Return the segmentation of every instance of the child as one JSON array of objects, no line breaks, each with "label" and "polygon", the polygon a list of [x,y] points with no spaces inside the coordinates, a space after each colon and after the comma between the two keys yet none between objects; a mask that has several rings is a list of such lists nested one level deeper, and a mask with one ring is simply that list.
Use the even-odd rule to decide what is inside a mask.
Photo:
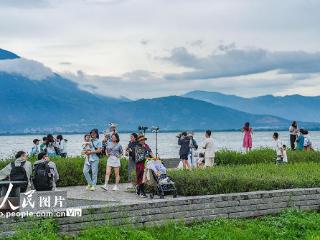
[{"label": "child", "polygon": [[250,127],[250,123],[248,122],[246,122],[243,127],[242,132],[244,133],[243,144],[243,148],[245,148],[246,152],[250,151],[252,148],[252,128]]},{"label": "child", "polygon": [[283,163],[288,163],[288,161],[286,149],[287,148],[286,145],[283,145]]},{"label": "child", "polygon": [[87,134],[85,135],[84,136],[84,141],[82,145],[82,150],[86,157],[86,163],[89,159],[88,158],[90,157],[87,155],[86,154],[91,151],[92,145],[91,141],[90,140],[90,136],[91,135]]},{"label": "child", "polygon": [[273,138],[275,142],[275,147],[277,156],[276,159],[276,163],[279,164],[283,163],[283,159],[284,157],[283,152],[284,148],[283,150],[283,145],[280,139],[279,140],[279,135],[276,131],[273,135]]},{"label": "child", "polygon": [[199,153],[199,158],[197,163],[197,167],[202,168],[205,166],[205,154],[203,153]]},{"label": "child", "polygon": [[306,130],[303,132],[304,138],[304,150],[307,151],[311,151],[312,149],[312,143],[308,135],[308,130]]}]

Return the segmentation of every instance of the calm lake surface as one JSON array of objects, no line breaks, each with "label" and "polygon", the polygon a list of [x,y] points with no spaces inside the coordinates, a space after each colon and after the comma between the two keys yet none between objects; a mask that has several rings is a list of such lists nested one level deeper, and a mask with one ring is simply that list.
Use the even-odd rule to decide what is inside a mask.
[{"label": "calm lake surface", "polygon": [[[5,159],[13,155],[16,151],[21,150],[27,151],[29,152],[32,146],[32,140],[36,138],[42,139],[42,136],[38,135],[31,135],[25,136],[0,136],[0,159]],[[243,134],[240,132],[214,132],[213,136],[217,150],[224,148],[243,152],[242,145]],[[177,144],[177,140],[176,136],[178,133],[160,133],[158,135],[158,151],[161,157],[164,158],[178,157],[179,147]],[[272,136],[273,132],[254,132],[253,137],[253,148],[268,147],[273,147]],[[68,148],[68,155],[80,155],[81,147],[83,140],[83,135],[77,134],[72,135],[63,135],[68,141],[67,150]],[[309,136],[315,149],[320,149],[320,131],[310,131]],[[148,139],[147,142],[155,153],[155,134],[150,132],[146,133]],[[120,136],[122,146],[124,147],[128,144],[130,133],[121,133]],[[279,132],[281,140],[289,147],[289,132]],[[201,144],[204,138],[204,132],[196,132],[195,137],[196,141]]]}]

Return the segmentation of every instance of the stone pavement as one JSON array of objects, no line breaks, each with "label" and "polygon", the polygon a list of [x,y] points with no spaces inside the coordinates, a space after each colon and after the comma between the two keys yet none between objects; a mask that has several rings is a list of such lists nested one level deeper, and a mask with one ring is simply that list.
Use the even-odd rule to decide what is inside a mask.
[{"label": "stone pavement", "polygon": [[[159,196],[155,196],[153,200],[149,198],[142,198],[136,195],[133,189],[129,191],[126,189],[131,185],[126,183],[122,183],[124,184],[119,184],[119,191],[113,191],[111,190],[114,185],[112,184],[109,185],[109,191],[106,191],[100,187],[103,185],[98,185],[95,191],[86,190],[86,186],[81,186],[61,187],[56,190],[63,190],[67,191],[68,203],[68,207],[75,206],[79,206],[98,205],[102,204],[104,205],[125,204],[133,204],[154,201],[160,201]],[[172,198],[172,194],[168,196],[164,196],[167,200]]]}]

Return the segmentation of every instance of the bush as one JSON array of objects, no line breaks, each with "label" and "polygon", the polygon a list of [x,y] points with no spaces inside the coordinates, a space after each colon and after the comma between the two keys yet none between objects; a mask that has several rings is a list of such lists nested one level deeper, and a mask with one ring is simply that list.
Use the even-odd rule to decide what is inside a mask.
[{"label": "bush", "polygon": [[192,195],[202,195],[226,193],[239,192],[245,192],[261,190],[286,189],[304,187],[320,187],[320,177],[319,164],[311,162],[309,163],[301,163],[281,165],[269,164],[259,164],[230,166],[218,166],[213,168],[197,169],[191,171],[187,170],[173,170],[169,171],[169,175],[174,179],[179,195],[191,196]]},{"label": "bush", "polygon": [[[216,152],[215,157],[215,163],[218,165],[239,165],[246,164],[269,163],[275,163],[276,159],[276,154],[275,150],[268,148],[261,148],[259,149],[255,149],[247,153],[229,150],[223,150]],[[320,151],[293,151],[287,150],[288,159],[289,163],[306,162],[315,162],[320,163]]]}]

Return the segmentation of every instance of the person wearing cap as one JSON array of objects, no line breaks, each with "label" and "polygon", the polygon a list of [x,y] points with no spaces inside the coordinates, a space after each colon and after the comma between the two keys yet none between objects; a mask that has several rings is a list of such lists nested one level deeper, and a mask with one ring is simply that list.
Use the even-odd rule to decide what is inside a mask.
[{"label": "person wearing cap", "polygon": [[50,169],[50,173],[52,174],[53,178],[53,186],[52,190],[55,190],[56,188],[56,183],[59,179],[59,174],[55,163],[52,161],[50,159],[46,153],[42,152],[43,153],[39,153],[37,157],[38,160],[34,163],[34,167],[35,166],[38,164],[48,162],[48,165]]},{"label": "person wearing cap", "polygon": [[31,156],[35,156],[36,155],[40,152],[39,145],[40,141],[39,139],[35,139],[34,138],[33,143],[34,144],[30,151],[29,155]]},{"label": "person wearing cap", "polygon": [[135,147],[135,152],[136,168],[137,186],[136,193],[141,197],[147,197],[145,193],[143,181],[143,177],[144,173],[145,165],[147,158],[156,158],[155,156],[146,142],[144,142],[148,139],[143,135],[139,135],[137,139],[138,143]]},{"label": "person wearing cap", "polygon": [[[100,140],[99,139],[99,134],[98,129],[93,129],[90,131],[91,143],[90,150],[82,150],[81,154],[85,155],[89,158],[87,162],[86,160],[83,168],[83,173],[87,182],[87,190],[89,190],[94,191],[96,188],[98,171],[99,161],[99,156],[96,154],[100,154],[102,150],[102,144]],[[91,177],[89,173],[91,169],[92,175]]]}]

